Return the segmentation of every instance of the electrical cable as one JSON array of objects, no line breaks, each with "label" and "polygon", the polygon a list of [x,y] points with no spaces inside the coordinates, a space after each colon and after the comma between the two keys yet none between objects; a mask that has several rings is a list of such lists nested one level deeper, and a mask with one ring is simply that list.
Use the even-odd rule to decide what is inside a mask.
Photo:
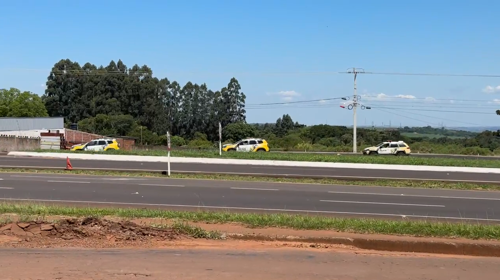
[{"label": "electrical cable", "polygon": [[[411,114],[413,115],[417,115],[434,119],[438,119],[452,122],[457,123],[480,126],[480,124],[475,123],[471,123],[459,121],[454,120],[450,119],[448,119],[440,117],[431,116],[417,113],[412,112]],[[398,110],[403,111],[406,109],[395,109]]]},{"label": "electrical cable", "polygon": [[405,118],[410,119],[424,123],[429,124],[431,124],[439,126],[439,124],[434,123],[418,119],[410,117],[403,115],[388,111],[378,108],[378,110],[379,110],[386,113],[391,114],[392,114]]},{"label": "electrical cable", "polygon": [[[431,112],[442,112],[457,113],[476,114],[492,115],[496,115],[496,113],[477,112],[467,111],[457,111],[441,110],[437,110],[419,109],[408,109],[410,108],[404,110],[428,111]],[[376,107],[378,106],[373,107],[369,106],[372,108],[376,108],[393,109],[400,109],[400,107],[386,107],[388,106],[380,107]]]}]

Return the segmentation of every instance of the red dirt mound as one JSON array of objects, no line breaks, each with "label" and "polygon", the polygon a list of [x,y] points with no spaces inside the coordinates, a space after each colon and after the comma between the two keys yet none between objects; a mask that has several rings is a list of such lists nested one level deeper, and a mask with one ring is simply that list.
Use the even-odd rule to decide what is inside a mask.
[{"label": "red dirt mound", "polygon": [[165,229],[142,226],[126,221],[115,222],[91,217],[82,219],[65,219],[56,223],[34,222],[26,222],[11,223],[0,227],[0,235],[34,238],[48,238],[68,240],[85,238],[98,239],[108,239],[112,238],[116,241],[133,241],[160,240],[171,240],[176,239],[182,234],[173,229]]}]

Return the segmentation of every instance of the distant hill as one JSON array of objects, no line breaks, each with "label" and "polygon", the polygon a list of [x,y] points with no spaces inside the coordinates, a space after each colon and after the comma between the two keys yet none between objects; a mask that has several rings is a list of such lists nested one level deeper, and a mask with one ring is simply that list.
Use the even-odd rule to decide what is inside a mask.
[{"label": "distant hill", "polygon": [[500,130],[500,126],[485,126],[483,127],[447,127],[448,130],[460,130],[474,132],[481,132],[487,130],[491,131],[495,131]]}]

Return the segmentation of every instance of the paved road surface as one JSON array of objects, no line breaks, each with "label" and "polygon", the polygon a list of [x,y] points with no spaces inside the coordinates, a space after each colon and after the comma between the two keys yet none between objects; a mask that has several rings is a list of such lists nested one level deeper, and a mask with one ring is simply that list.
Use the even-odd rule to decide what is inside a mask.
[{"label": "paved road surface", "polygon": [[[235,165],[213,164],[173,163],[171,166],[172,172],[181,171],[195,171],[210,172],[260,174],[293,175],[334,176],[344,176],[357,178],[364,177],[391,178],[422,179],[456,180],[465,181],[483,181],[500,182],[500,174],[493,174],[487,173],[483,174],[475,173],[453,172],[406,171],[377,170],[367,169],[325,168],[286,167]],[[114,161],[80,160],[73,159],[71,162],[74,168],[102,168],[158,170],[166,170],[167,167],[165,163]],[[66,168],[66,159],[51,159],[20,157],[0,156],[0,166],[49,167],[57,167]]]},{"label": "paved road surface", "polygon": [[105,280],[149,279],[160,280],[169,279],[196,280],[200,279],[213,280],[253,280],[257,279],[268,280],[317,280],[321,279],[356,280],[395,280],[410,279],[429,280],[433,279],[490,280],[498,279],[500,260],[495,258],[464,258],[452,257],[383,255],[357,254],[349,252],[278,249],[255,250],[219,249],[193,249],[132,250],[109,249],[105,250],[59,249],[0,249],[0,263],[2,263],[2,279],[38,279],[42,280],[63,279],[80,280],[84,279]]},{"label": "paved road surface", "polygon": [[174,208],[187,209],[201,209],[243,211],[257,211],[355,216],[359,217],[366,216],[386,218],[437,218],[459,220],[467,219],[482,222],[500,222],[500,192],[463,191],[378,187],[364,187],[324,185],[223,181],[153,178],[128,178],[96,176],[33,174],[14,174],[0,173],[0,199],[31,200],[76,204],[80,203],[101,205]]}]

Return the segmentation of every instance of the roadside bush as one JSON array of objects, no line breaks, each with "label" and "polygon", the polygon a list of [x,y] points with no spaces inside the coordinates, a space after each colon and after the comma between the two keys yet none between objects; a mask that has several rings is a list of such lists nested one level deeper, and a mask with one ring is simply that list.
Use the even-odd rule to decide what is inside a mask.
[{"label": "roadside bush", "polygon": [[304,142],[297,144],[296,149],[300,150],[301,151],[306,151],[304,152],[311,150],[312,148],[312,144],[311,144],[307,142]]},{"label": "roadside bush", "polygon": [[337,138],[331,137],[327,138],[324,138],[319,140],[318,143],[319,144],[323,146],[330,147],[334,147],[342,145],[341,141]]}]

